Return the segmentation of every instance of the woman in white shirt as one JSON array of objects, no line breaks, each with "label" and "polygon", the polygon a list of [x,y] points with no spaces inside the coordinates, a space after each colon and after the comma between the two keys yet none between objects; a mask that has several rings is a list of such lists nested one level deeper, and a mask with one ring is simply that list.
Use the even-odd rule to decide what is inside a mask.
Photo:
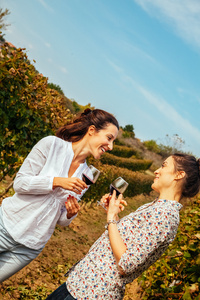
[{"label": "woman in white shirt", "polygon": [[121,195],[116,199],[116,194],[111,198],[107,195],[102,198],[102,202],[107,205],[107,229],[101,236],[92,246],[86,256],[75,265],[68,273],[67,281],[63,284],[46,299],[51,300],[69,300],[82,299],[123,300],[125,289],[125,285],[131,282],[160,257],[174,239],[176,235],[179,222],[179,212],[182,206],[179,202],[182,197],[191,197],[195,195],[199,192],[200,182],[200,161],[192,156],[181,154],[174,154],[166,159],[163,163],[161,168],[155,171],[155,177],[152,187],[160,195],[152,202],[144,205],[128,215],[119,220],[118,215],[122,201]]},{"label": "woman in white shirt", "polygon": [[54,231],[56,224],[67,226],[77,214],[80,208],[77,200],[67,201],[67,198],[71,192],[77,194],[78,200],[84,193],[88,187],[82,179],[82,173],[87,166],[86,162],[86,158],[90,155],[97,159],[107,150],[112,150],[113,142],[117,136],[119,127],[118,123],[114,116],[102,110],[96,109],[92,110],[86,109],[82,114],[77,117],[73,122],[64,126],[58,130],[56,136],[48,136],[39,141],[33,148],[25,160],[16,176],[14,183],[15,194],[11,197],[4,199],[0,208],[0,282],[2,282],[31,262],[42,250]]}]

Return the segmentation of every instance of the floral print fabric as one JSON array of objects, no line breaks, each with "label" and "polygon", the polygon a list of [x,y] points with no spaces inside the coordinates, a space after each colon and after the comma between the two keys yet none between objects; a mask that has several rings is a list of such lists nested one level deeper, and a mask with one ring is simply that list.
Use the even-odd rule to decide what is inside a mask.
[{"label": "floral print fabric", "polygon": [[151,203],[143,205],[134,212],[121,219],[117,226],[121,236],[127,248],[126,252],[122,256],[119,262],[119,266],[123,271],[125,275],[121,275],[112,252],[108,234],[108,230],[106,230],[90,249],[88,253],[74,268],[70,273],[66,283],[69,291],[74,298],[79,299],[114,299],[118,300],[123,299],[126,284],[131,282],[159,258],[174,239],[176,235],[179,222],[179,211],[183,206],[175,201],[159,199],[155,200]]}]

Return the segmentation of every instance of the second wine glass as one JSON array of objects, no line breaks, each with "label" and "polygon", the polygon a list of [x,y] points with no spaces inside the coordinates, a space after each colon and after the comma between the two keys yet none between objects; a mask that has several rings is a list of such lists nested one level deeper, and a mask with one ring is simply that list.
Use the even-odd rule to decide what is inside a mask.
[{"label": "second wine glass", "polygon": [[119,194],[125,193],[124,192],[128,186],[128,183],[121,177],[119,177],[113,181],[110,185],[110,194],[112,195],[114,190],[116,191],[116,195],[119,196]]},{"label": "second wine glass", "polygon": [[[121,177],[119,177],[113,181],[110,185],[110,196],[112,195],[114,190],[116,191],[116,196],[118,196],[124,192],[128,186],[128,183]],[[97,201],[98,205],[100,205],[105,209],[107,210],[106,206],[107,206],[106,204],[101,202],[102,201]]]}]

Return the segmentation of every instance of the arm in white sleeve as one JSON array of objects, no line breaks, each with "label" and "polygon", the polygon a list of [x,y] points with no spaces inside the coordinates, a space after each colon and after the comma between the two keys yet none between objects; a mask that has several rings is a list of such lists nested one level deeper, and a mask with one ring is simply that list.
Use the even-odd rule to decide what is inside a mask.
[{"label": "arm in white sleeve", "polygon": [[[63,206],[61,209],[61,214],[57,222],[57,224],[61,225],[62,226],[68,226],[72,221],[78,214],[79,213],[77,213],[70,218],[68,220],[67,215],[67,214],[69,211],[68,212],[66,206]],[[82,191],[82,193],[81,197],[82,197],[84,193],[85,193],[87,189],[86,189]],[[75,198],[79,201],[82,199],[79,197],[77,198]],[[66,200],[69,201],[71,200]]]},{"label": "arm in white sleeve", "polygon": [[62,226],[68,226],[77,215],[77,214],[72,217],[73,218],[68,219],[67,216],[67,211],[65,207],[63,206],[61,210],[61,214],[59,220],[58,218],[57,224],[61,225]]},{"label": "arm in white sleeve", "polygon": [[49,150],[52,143],[52,139],[55,138],[51,136],[44,138],[37,143],[33,148],[23,163],[14,181],[14,188],[15,192],[23,194],[46,194],[52,191],[53,181],[54,176],[41,176],[40,173],[46,162]]}]

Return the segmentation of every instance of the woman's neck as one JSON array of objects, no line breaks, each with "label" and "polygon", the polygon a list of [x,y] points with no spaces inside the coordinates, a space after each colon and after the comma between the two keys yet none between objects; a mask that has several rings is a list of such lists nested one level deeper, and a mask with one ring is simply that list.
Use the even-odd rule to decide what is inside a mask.
[{"label": "woman's neck", "polygon": [[159,198],[160,199],[173,200],[179,202],[181,199],[181,194],[179,192],[169,191],[164,191],[160,193]]},{"label": "woman's neck", "polygon": [[86,159],[89,155],[89,152],[87,146],[87,142],[86,144],[84,137],[83,139],[77,142],[73,142],[72,145],[73,153],[74,151],[74,156],[73,161],[75,161],[79,163],[84,163]]}]

